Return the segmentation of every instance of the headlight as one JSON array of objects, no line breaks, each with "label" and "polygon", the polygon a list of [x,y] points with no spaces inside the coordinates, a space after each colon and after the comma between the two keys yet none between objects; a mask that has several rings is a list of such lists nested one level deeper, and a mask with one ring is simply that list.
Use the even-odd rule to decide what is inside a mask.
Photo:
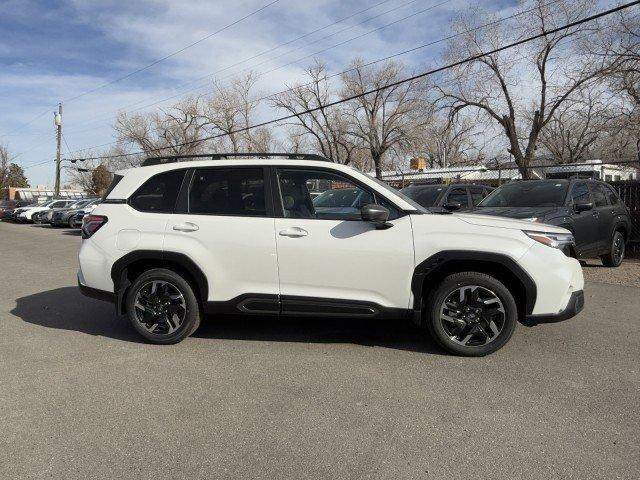
[{"label": "headlight", "polygon": [[538,223],[542,223],[544,219],[545,218],[539,217],[532,217],[528,218],[525,218],[521,220]]},{"label": "headlight", "polygon": [[534,240],[545,245],[553,248],[562,249],[567,246],[571,245],[575,245],[575,240],[573,234],[568,234],[554,233],[530,231],[523,231],[525,234]]}]

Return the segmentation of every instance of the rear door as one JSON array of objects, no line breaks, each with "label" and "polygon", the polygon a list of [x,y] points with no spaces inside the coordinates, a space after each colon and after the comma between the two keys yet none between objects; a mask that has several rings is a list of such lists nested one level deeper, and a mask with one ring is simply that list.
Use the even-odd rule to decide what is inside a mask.
[{"label": "rear door", "polygon": [[579,212],[574,211],[574,205],[581,203],[594,203],[586,181],[580,181],[573,184],[569,195],[571,222],[578,252],[582,256],[588,254],[596,248],[597,241],[598,215],[594,210]]},{"label": "rear door", "polygon": [[[273,189],[279,209],[275,223],[282,308],[284,314],[376,315],[378,306],[405,309],[409,306],[414,257],[411,222],[410,218],[367,187],[349,176],[329,169],[313,168],[283,168],[277,168],[277,182]],[[386,229],[376,229],[372,223],[363,221],[360,216],[360,206],[369,203],[379,203],[391,210],[389,222],[392,226]],[[337,194],[322,194],[313,201],[309,193],[310,188],[326,191],[335,190]],[[329,197],[336,201],[327,205],[320,199]]]},{"label": "rear door", "polygon": [[606,251],[610,248],[611,237],[615,215],[612,210],[612,206],[609,202],[607,189],[603,184],[593,181],[589,182],[589,185],[594,202],[594,212],[596,214],[597,222],[596,247],[600,251]]},{"label": "rear door", "polygon": [[186,254],[200,267],[207,278],[209,290],[208,301],[229,302],[232,307],[239,306],[248,299],[264,298],[259,311],[277,311],[278,279],[274,222],[267,178],[269,170],[261,166],[242,167],[217,167],[197,168],[189,173],[182,190],[175,213],[169,217],[166,227],[164,241],[164,250]]}]

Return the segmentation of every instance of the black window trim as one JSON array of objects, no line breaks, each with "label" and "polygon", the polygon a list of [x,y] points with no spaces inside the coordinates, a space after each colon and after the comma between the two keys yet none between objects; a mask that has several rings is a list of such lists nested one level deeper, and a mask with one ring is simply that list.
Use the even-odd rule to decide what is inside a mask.
[{"label": "black window trim", "polygon": [[[272,175],[271,188],[273,199],[274,210],[275,218],[289,218],[284,216],[284,209],[281,196],[279,180],[279,170],[287,170],[316,171],[344,177],[358,187],[370,193],[373,197],[376,204],[380,204],[378,198],[382,198],[396,209],[398,213],[397,219],[406,216],[408,213],[388,198],[364,183],[344,172],[332,169],[313,166],[285,165],[271,165]],[[310,218],[301,220],[339,221],[364,221],[360,219],[340,219]]]},{"label": "black window trim", "polygon": [[[273,196],[271,192],[270,169],[267,165],[237,165],[204,166],[191,168],[185,177],[178,198],[177,206],[175,212],[176,213],[199,216],[250,218],[274,218]],[[265,215],[244,215],[221,213],[204,213],[190,212],[189,207],[189,193],[198,170],[239,170],[242,169],[262,169],[263,175],[265,194]]]}]

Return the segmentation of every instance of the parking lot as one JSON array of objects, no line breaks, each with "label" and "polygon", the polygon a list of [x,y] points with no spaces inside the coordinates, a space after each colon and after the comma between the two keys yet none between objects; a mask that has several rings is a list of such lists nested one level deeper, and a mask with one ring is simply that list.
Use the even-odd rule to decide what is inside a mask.
[{"label": "parking lot", "polygon": [[115,317],[112,305],[82,297],[76,287],[76,254],[80,239],[78,230],[0,223],[0,244],[2,257],[0,364],[0,478],[263,478],[267,479],[297,478],[638,478],[640,467],[640,312],[640,262],[631,260],[617,270],[586,266],[586,309],[577,317],[564,323],[531,328],[519,326],[510,344],[495,354],[481,359],[448,356],[409,324],[335,319],[209,318],[192,338],[172,347],[143,344],[124,319]]}]

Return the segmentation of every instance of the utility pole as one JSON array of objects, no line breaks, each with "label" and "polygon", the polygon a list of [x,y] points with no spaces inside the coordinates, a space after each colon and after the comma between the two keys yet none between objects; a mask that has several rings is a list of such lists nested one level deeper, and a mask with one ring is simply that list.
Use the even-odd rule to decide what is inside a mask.
[{"label": "utility pole", "polygon": [[54,122],[57,131],[56,136],[57,140],[56,155],[56,170],[55,183],[54,196],[59,198],[60,190],[60,178],[61,150],[62,123],[62,105],[63,104],[59,103],[58,112],[54,112]]}]

